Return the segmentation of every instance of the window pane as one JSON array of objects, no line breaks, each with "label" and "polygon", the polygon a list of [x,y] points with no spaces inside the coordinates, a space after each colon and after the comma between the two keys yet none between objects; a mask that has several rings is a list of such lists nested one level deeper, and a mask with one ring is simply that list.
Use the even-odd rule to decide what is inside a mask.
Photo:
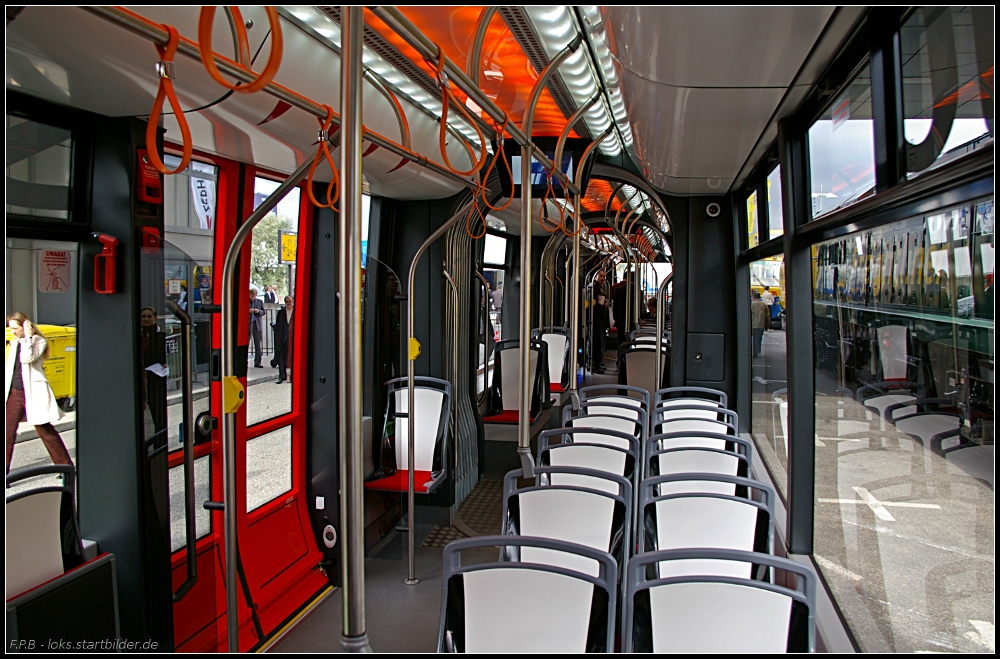
[{"label": "window pane", "polygon": [[984,245],[993,245],[992,221],[971,221],[992,213],[992,199],[966,207],[948,209],[833,240],[814,247],[814,334],[816,399],[814,556],[862,651],[937,651],[982,652],[993,650],[995,560],[994,451],[994,323],[992,313],[992,264],[982,257]]},{"label": "window pane", "polygon": [[858,200],[874,189],[875,179],[874,135],[871,108],[871,88],[869,68],[868,64],[827,109],[810,129],[808,134],[812,195],[812,216],[817,217]]},{"label": "window pane", "polygon": [[769,238],[774,238],[783,235],[783,214],[781,180],[781,171],[779,165],[768,175],[767,182],[768,207],[769,225]]},{"label": "window pane", "polygon": [[[746,201],[748,228],[748,248],[754,247],[760,244],[761,240],[761,229],[758,220],[757,192],[753,191],[748,197]],[[764,239],[766,242],[766,235]]]},{"label": "window pane", "polygon": [[751,431],[761,454],[781,495],[785,495],[787,479],[788,447],[786,440],[788,411],[786,350],[783,295],[784,269],[783,256],[756,261],[750,264],[750,315],[752,364],[751,369],[752,412]]},{"label": "window pane", "polygon": [[7,114],[7,182],[6,213],[44,218],[70,219],[70,184],[72,153],[72,135],[69,130],[43,124]]},{"label": "window pane", "polygon": [[248,513],[271,501],[282,494],[291,490],[292,484],[291,452],[292,446],[292,426],[286,426],[275,431],[248,441],[246,445],[246,500]]},{"label": "window pane", "polygon": [[991,7],[966,7],[925,7],[916,9],[900,29],[904,118],[908,171],[912,174],[925,170],[943,156],[958,156],[981,146],[991,134],[986,117],[992,118],[993,57],[993,31],[994,13]]},{"label": "window pane", "polygon": [[[248,345],[247,426],[291,412],[292,388],[291,370],[295,348],[294,331],[296,316],[295,293],[298,228],[301,190],[293,187],[255,227],[251,236],[251,274],[247,294],[252,296],[254,313],[250,310]],[[258,176],[255,180],[254,207],[258,207],[281,184]]]},{"label": "window pane", "polygon": [[[5,309],[7,317],[22,312],[46,342],[49,356],[41,362],[44,374],[60,411],[60,419],[51,423],[59,440],[51,443],[52,453],[39,436],[37,428],[23,420],[17,424],[8,471],[76,460],[76,349],[78,245],[74,243],[7,238],[5,253]],[[19,346],[18,337],[8,321],[5,331],[5,364],[12,364]],[[20,489],[54,483],[59,477],[46,477],[44,483],[34,478],[16,485]],[[7,395],[8,404],[12,405],[17,385],[12,378]],[[22,380],[29,377],[28,367],[22,369]]]}]

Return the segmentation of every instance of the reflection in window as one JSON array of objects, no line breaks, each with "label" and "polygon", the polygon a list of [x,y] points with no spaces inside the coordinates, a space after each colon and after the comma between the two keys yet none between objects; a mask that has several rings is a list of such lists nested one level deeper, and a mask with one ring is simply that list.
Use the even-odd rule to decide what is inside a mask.
[{"label": "reflection in window", "polygon": [[55,127],[7,114],[7,164],[6,213],[56,219],[70,219],[70,181],[73,144],[71,132],[63,128]]},{"label": "reflection in window", "polygon": [[[747,198],[746,203],[748,230],[748,249],[757,246],[761,241],[761,227],[759,226],[758,213],[757,193],[755,189]],[[762,238],[767,241],[766,235]]]},{"label": "reflection in window", "polygon": [[871,106],[871,85],[869,68],[867,64],[863,69],[825,111],[809,130],[808,136],[811,179],[812,215],[816,217],[858,200],[874,188],[875,178],[874,129]]},{"label": "reflection in window", "polygon": [[248,513],[292,489],[292,466],[291,462],[292,436],[292,426],[285,426],[275,431],[248,441],[246,445],[246,500]]},{"label": "reflection in window", "polygon": [[992,118],[993,96],[993,9],[989,7],[922,7],[915,10],[900,29],[904,123],[908,171],[913,175],[928,168],[945,154],[960,155],[983,145],[992,134],[986,118]]},{"label": "reflection in window", "polygon": [[750,317],[746,322],[751,326],[751,376],[752,410],[751,431],[779,493],[784,496],[787,480],[788,445],[787,440],[788,412],[786,348],[782,294],[783,270],[783,256],[750,263]]},{"label": "reflection in window", "polygon": [[769,223],[768,221],[769,235],[770,239],[783,235],[783,213],[781,179],[781,170],[779,165],[767,176],[767,198]]},{"label": "reflection in window", "polygon": [[[992,222],[970,222],[970,212],[991,212],[992,200],[887,225],[823,243],[814,247],[814,339],[816,400],[814,556],[862,651],[991,651],[995,572],[994,525],[994,324],[992,313],[992,264],[982,259],[980,246],[993,243]],[[989,316],[978,304],[990,299]]]}]

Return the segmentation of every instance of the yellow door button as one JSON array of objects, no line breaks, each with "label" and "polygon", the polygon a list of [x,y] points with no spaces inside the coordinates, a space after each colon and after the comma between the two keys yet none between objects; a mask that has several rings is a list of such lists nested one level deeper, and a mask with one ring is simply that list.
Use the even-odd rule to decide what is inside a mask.
[{"label": "yellow door button", "polygon": [[245,401],[245,389],[243,385],[236,376],[228,376],[223,379],[223,409],[224,413],[234,413],[242,406]]}]

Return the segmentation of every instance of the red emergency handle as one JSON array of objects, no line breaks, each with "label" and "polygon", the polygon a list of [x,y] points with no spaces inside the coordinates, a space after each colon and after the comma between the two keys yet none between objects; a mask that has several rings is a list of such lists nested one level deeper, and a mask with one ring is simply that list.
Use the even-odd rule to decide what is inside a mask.
[{"label": "red emergency handle", "polygon": [[94,289],[97,294],[116,294],[116,251],[119,240],[106,234],[94,233],[93,237],[99,241],[103,247],[102,252],[95,256],[94,267]]}]

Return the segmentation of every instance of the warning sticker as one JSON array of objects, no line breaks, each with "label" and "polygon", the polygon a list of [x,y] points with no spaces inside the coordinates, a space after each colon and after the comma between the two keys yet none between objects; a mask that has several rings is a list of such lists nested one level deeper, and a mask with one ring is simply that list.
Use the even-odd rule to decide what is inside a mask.
[{"label": "warning sticker", "polygon": [[71,271],[71,256],[69,251],[42,250],[40,254],[39,267],[38,288],[40,292],[51,293],[64,293],[70,291]]}]

